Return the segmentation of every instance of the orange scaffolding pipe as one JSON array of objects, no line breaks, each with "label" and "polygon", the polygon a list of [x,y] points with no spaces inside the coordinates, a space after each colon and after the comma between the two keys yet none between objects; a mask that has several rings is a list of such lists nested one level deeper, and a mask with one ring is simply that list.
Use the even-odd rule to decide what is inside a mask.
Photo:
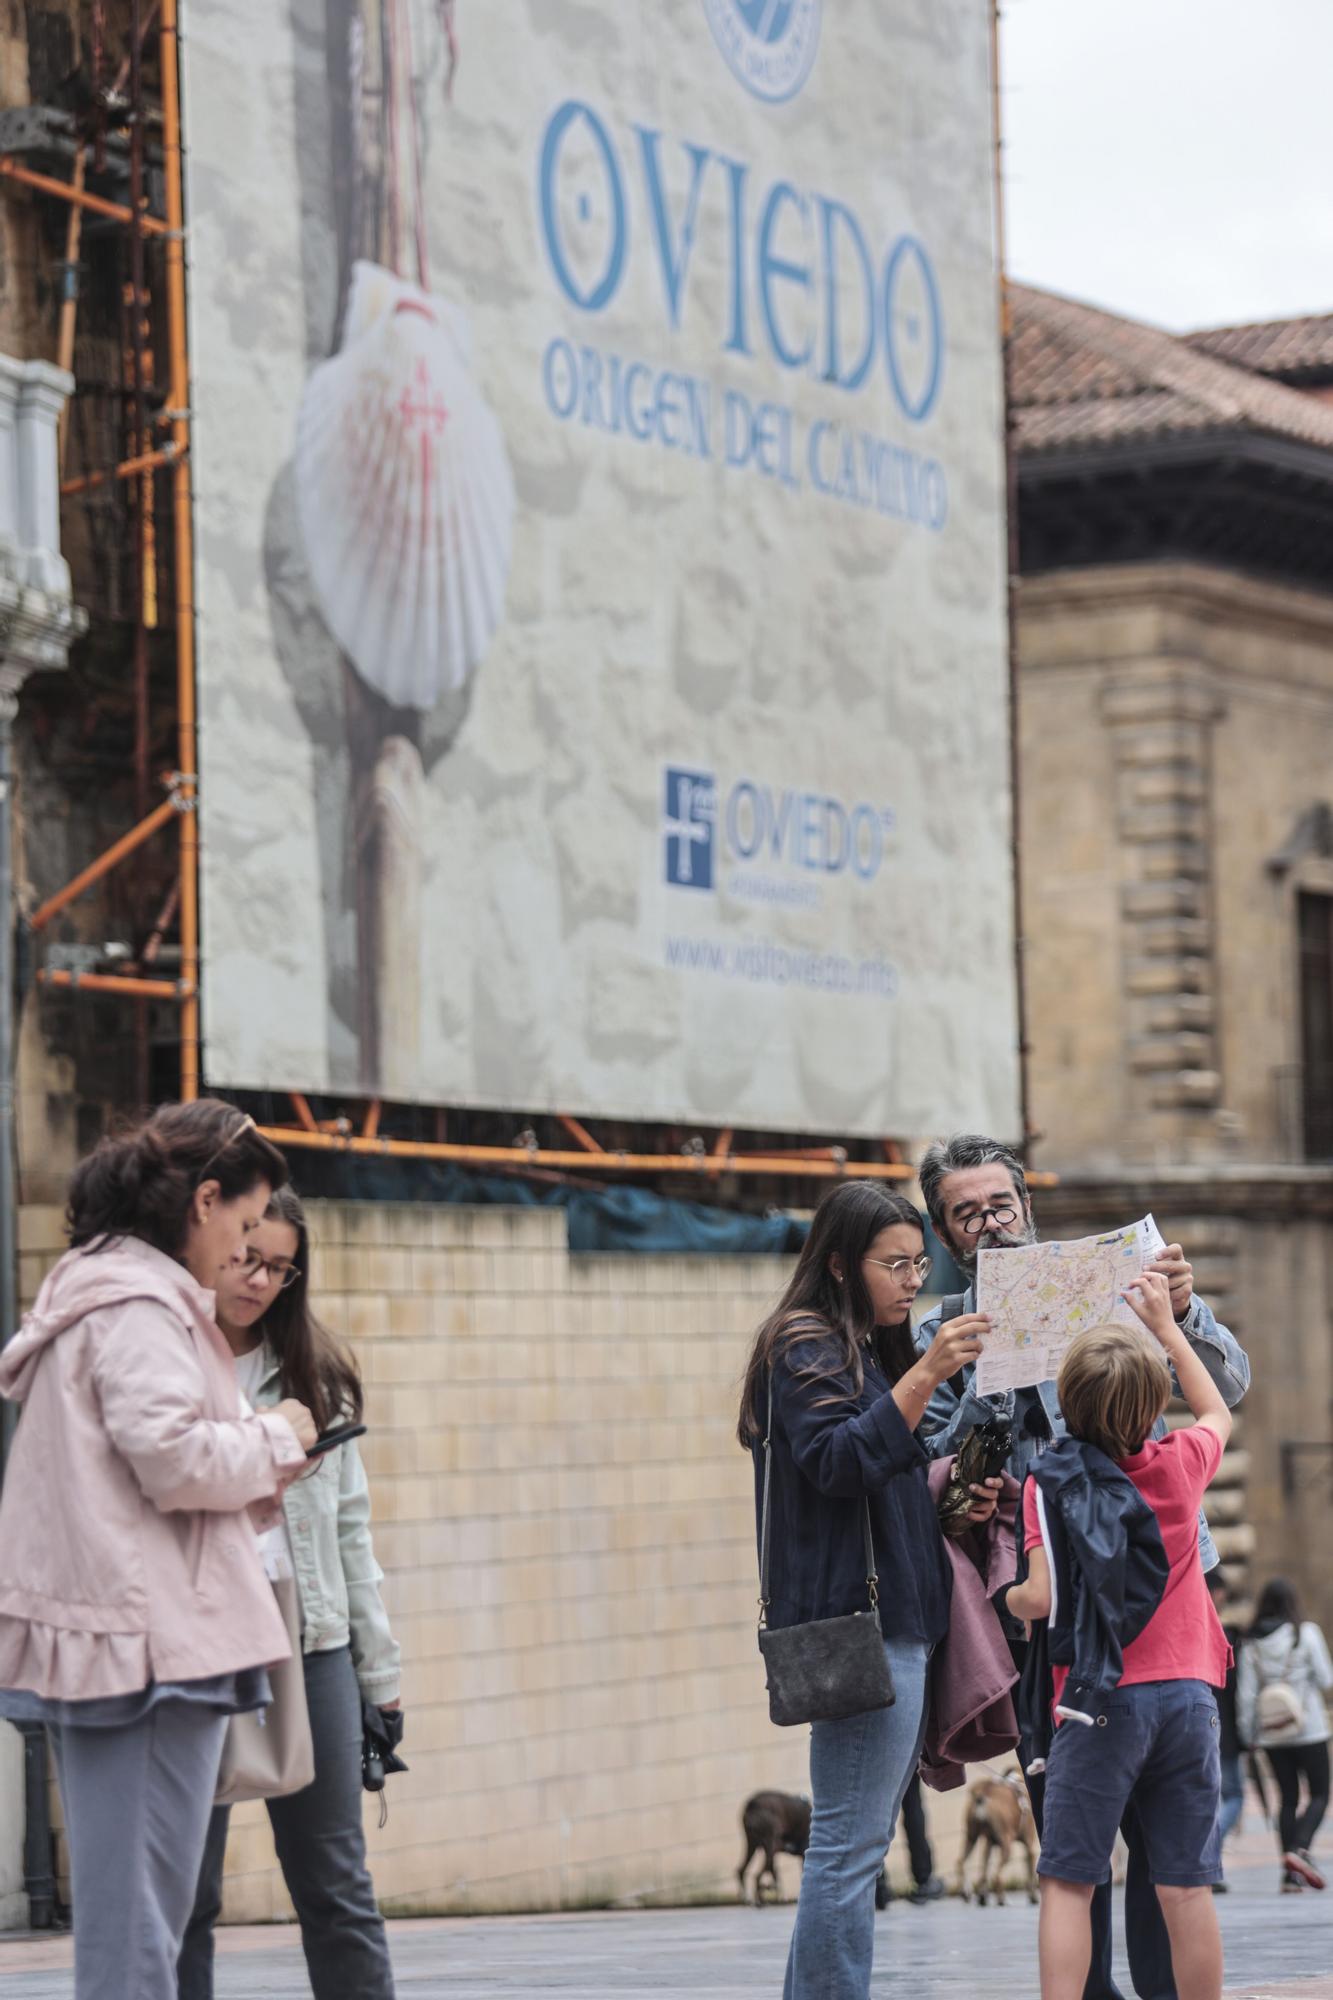
[{"label": "orange scaffolding pipe", "polygon": [[37,974],[38,984],[47,987],[81,990],[178,1001],[184,1005],[191,997],[185,982],[136,978],[131,976],[76,972],[43,968]]},{"label": "orange scaffolding pipe", "polygon": [[582,1149],[588,1154],[600,1154],[605,1150],[579,1120],[569,1115],[559,1114],[558,1121]]},{"label": "orange scaffolding pipe", "polygon": [[163,802],[134,828],[115,843],[63,888],[41,905],[30,920],[31,930],[41,930],[56,915],[149,838],[179,810],[174,797]]},{"label": "orange scaffolding pipe", "polygon": [[[907,1181],[915,1179],[915,1168],[905,1163],[827,1159],[797,1159],[787,1155],[752,1155],[742,1159],[717,1155],[647,1154],[550,1150],[359,1137],[303,1127],[260,1126],[260,1133],[279,1147],[501,1167],[520,1174],[527,1169],[573,1169],[617,1173],[679,1174],[709,1180],[733,1173],[806,1179],[837,1178]],[[1058,1174],[1032,1170],[1026,1175],[1030,1187],[1043,1188],[1058,1186]]]},{"label": "orange scaffolding pipe", "polygon": [[155,470],[172,463],[178,452],[173,443],[161,449],[125,460],[113,467],[77,476],[63,482],[59,489],[61,497],[67,497],[96,488],[107,483],[117,481]]},{"label": "orange scaffolding pipe", "polygon": [[[0,158],[0,179],[5,179],[66,201],[86,210],[126,224],[133,222],[133,213],[130,209],[79,189],[72,184],[21,166],[9,155]],[[146,213],[141,217],[141,225],[146,233],[168,237],[172,225]]]},{"label": "orange scaffolding pipe", "polygon": [[915,1170],[907,1165],[873,1162],[841,1162],[830,1159],[804,1160],[781,1155],[753,1155],[742,1161],[705,1155],[657,1154],[545,1150],[345,1136],[299,1127],[260,1126],[261,1134],[280,1147],[483,1165],[502,1165],[513,1168],[577,1168],[616,1173],[676,1173],[708,1179],[732,1172],[806,1178],[862,1178],[910,1181]]},{"label": "orange scaffolding pipe", "polygon": [[720,1174],[786,1174],[798,1180],[912,1180],[915,1168],[871,1160],[795,1160],[782,1155],[752,1154],[748,1161],[677,1152],[543,1152],[539,1145],[526,1152],[522,1146],[450,1146],[406,1138],[351,1138],[328,1132],[306,1132],[303,1126],[260,1126],[260,1132],[277,1146],[302,1146],[311,1152],[359,1152],[393,1160],[451,1160],[462,1166],[493,1166],[555,1168],[581,1166],[599,1174],[690,1174],[713,1181]]},{"label": "orange scaffolding pipe", "polygon": [[160,53],[167,230],[165,248],[172,463],[177,671],[178,764],[184,784],[191,789],[181,816],[181,880],[180,925],[181,977],[189,993],[181,1008],[181,1099],[195,1100],[200,1089],[199,1001],[198,819],[194,808],[197,765],[195,694],[192,495],[188,445],[189,379],[183,233],[184,210],[180,114],[178,0],[163,0],[160,18]]}]

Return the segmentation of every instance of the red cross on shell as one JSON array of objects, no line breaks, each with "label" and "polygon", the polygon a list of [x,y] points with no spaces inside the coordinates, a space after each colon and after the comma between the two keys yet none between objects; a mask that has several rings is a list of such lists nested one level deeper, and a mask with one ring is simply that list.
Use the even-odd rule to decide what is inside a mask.
[{"label": "red cross on shell", "polygon": [[414,427],[419,427],[427,435],[441,436],[451,414],[438,390],[432,394],[433,384],[428,365],[424,357],[417,360],[415,372],[415,386],[419,400],[414,401],[412,390],[405,388],[398,404],[398,411],[404,431],[410,434]]}]

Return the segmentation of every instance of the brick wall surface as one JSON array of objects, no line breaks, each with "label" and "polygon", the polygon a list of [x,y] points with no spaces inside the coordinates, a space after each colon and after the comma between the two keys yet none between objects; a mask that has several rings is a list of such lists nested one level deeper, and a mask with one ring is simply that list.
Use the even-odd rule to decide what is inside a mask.
[{"label": "brick wall surface", "polygon": [[[404,1651],[410,1776],[392,1784],[389,1825],[373,1836],[379,1891],[394,1909],[526,1906],[721,1886],[736,1863],[736,1806],[754,1785],[801,1782],[805,1746],[767,1724],[750,1619],[755,1593],[750,1469],[731,1437],[735,1391],[747,1335],[780,1285],[784,1267],[774,1259],[570,1259],[560,1213],[329,1204],[316,1210],[318,1291],[331,1323],[354,1343],[366,1374],[371,1432],[365,1442],[386,1595]],[[266,1831],[246,1824],[234,1841],[228,1911],[262,1913],[274,1899]]]}]

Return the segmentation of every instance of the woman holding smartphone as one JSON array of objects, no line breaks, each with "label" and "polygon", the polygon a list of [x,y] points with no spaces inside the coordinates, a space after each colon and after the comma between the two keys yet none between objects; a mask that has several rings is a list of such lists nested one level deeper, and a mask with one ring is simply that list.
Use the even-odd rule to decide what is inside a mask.
[{"label": "woman holding smartphone", "polygon": [[[297,1584],[316,1779],[304,1791],[267,1802],[279,1862],[299,1920],[314,2000],[393,2000],[393,1977],[386,1938],[367,1864],[362,1821],[362,1702],[395,1709],[399,1701],[399,1650],[386,1617],[371,1539],[368,1484],[357,1446],[352,1440],[317,1457],[284,1498],[285,1556]],[[304,1209],[293,1191],[281,1189],[248,1242],[246,1260],[218,1283],[217,1318],[232,1352],[239,1386],[250,1405],[262,1411],[295,1394],[306,1404],[320,1433],[360,1420],[364,1399],[353,1357],[316,1318],[309,1303],[309,1237]],[[213,1989],[213,1926],[219,1913],[229,1810],[219,1806],[210,1823],[196,1900],[178,1965],[178,2000],[211,2000]]]},{"label": "woman holding smartphone", "polygon": [[279,1400],[258,1416],[242,1406],[214,1314],[214,1291],[239,1264],[287,1170],[281,1156],[234,1107],[209,1099],[164,1107],[135,1131],[104,1139],[72,1175],[68,1204],[69,1249],[45,1279],[33,1310],[0,1356],[0,1393],[24,1406],[0,1498],[0,1716],[46,1724],[53,1743],[72,1865],[77,2000],[171,2000],[229,1717],[268,1704],[268,1665],[290,1657],[290,1643],[256,1550],[255,1521],[304,1466],[317,1426],[299,1399]]}]

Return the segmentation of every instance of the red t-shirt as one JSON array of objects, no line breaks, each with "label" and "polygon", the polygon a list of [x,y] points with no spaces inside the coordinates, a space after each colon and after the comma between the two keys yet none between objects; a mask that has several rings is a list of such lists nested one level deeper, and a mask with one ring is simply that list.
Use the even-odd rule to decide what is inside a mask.
[{"label": "red t-shirt", "polygon": [[[1196,1425],[1147,1442],[1140,1451],[1118,1463],[1156,1515],[1169,1568],[1163,1596],[1146,1627],[1124,1651],[1120,1685],[1196,1678],[1221,1688],[1232,1654],[1204,1579],[1198,1548],[1198,1513],[1203,1495],[1221,1461],[1224,1446],[1216,1432]],[[1041,1545],[1036,1482],[1029,1478],[1024,1490],[1025,1548]],[[1058,1665],[1053,1668],[1055,1699],[1060,1699],[1069,1669]]]}]

